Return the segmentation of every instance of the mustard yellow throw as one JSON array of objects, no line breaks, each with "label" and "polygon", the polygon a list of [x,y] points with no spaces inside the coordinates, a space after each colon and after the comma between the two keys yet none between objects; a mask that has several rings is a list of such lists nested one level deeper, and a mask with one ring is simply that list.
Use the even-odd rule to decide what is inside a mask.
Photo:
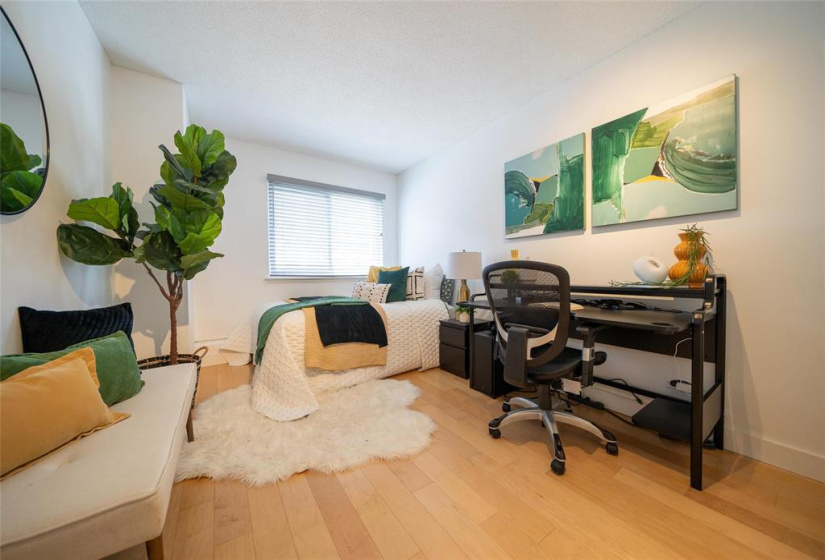
[{"label": "mustard yellow throw", "polygon": [[[315,368],[330,371],[339,371],[363,367],[387,365],[387,346],[380,347],[376,344],[370,344],[357,342],[336,344],[324,347],[321,341],[314,308],[303,308],[305,319],[305,368]],[[379,304],[371,304],[379,314],[386,328],[387,320],[384,309]]]}]

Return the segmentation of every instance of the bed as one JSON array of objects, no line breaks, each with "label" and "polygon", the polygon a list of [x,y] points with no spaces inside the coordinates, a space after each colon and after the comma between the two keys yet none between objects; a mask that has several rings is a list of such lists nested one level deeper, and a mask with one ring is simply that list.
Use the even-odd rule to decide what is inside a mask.
[{"label": "bed", "polygon": [[[318,409],[316,394],[348,387],[373,379],[380,379],[411,370],[424,370],[439,366],[439,320],[450,318],[448,307],[442,300],[432,299],[380,304],[386,314],[387,346],[387,365],[360,368],[333,372],[304,368],[305,318],[302,312],[290,312],[277,319],[270,332],[260,363],[256,365],[253,379],[252,408],[274,420],[287,421],[302,418]],[[220,352],[232,361],[240,357],[242,363],[247,363],[257,341],[257,327],[261,314],[271,307],[285,303],[281,301],[262,306],[247,323],[234,330]]]}]

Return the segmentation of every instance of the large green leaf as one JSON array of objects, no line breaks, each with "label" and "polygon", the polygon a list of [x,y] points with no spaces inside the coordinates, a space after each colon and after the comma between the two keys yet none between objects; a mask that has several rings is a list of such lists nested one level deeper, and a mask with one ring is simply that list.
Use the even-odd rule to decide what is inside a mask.
[{"label": "large green leaf", "polygon": [[186,230],[187,234],[185,238],[179,242],[181,252],[185,255],[196,253],[210,247],[221,232],[222,228],[220,217],[214,212],[208,210],[196,211],[185,213],[175,210],[173,212]]},{"label": "large green leaf", "polygon": [[223,255],[205,250],[193,254],[184,256],[181,258],[181,264],[184,270],[183,275],[185,279],[190,280],[197,274],[206,269],[210,261],[216,258],[224,257]]},{"label": "large green leaf", "polygon": [[191,170],[194,177],[196,178],[201,176],[201,172],[202,164],[197,152],[197,140],[193,138],[189,137],[189,131],[192,127],[187,128],[187,137],[185,137],[178,132],[175,134],[174,139],[175,144],[183,158],[181,165]]},{"label": "large green leaf", "polygon": [[195,149],[197,153],[197,148],[203,137],[207,135],[205,128],[191,123],[186,129],[181,137],[183,142]]},{"label": "large green leaf", "polygon": [[187,211],[205,209],[209,209],[209,205],[203,201],[190,194],[182,192],[177,188],[172,186],[164,185],[158,188],[156,192],[172,206]]},{"label": "large green leaf", "polygon": [[225,141],[224,136],[219,130],[213,130],[211,133],[202,135],[197,146],[197,152],[204,168],[215,163],[221,153],[224,152]]},{"label": "large green leaf", "polygon": [[105,235],[89,227],[76,224],[60,224],[57,231],[58,244],[62,253],[74,261],[90,265],[108,265],[116,263],[123,258],[131,257],[132,255],[127,246],[121,241]]},{"label": "large green leaf", "polygon": [[38,155],[32,154],[28,154],[28,160],[26,165],[28,170],[32,170],[34,168],[38,166],[42,163],[42,158]]},{"label": "large green leaf", "polygon": [[22,170],[27,171],[32,168],[28,166],[31,157],[28,155],[23,141],[18,137],[10,126],[4,123],[0,123],[0,174],[4,176],[9,173]]},{"label": "large green leaf", "polygon": [[199,182],[200,186],[207,188],[213,191],[220,192],[227,184],[230,176],[236,168],[237,164],[236,158],[227,151],[223,151],[212,165],[203,169],[203,172]]},{"label": "large green leaf", "polygon": [[91,222],[102,226],[108,229],[116,231],[122,231],[120,215],[120,208],[118,202],[114,199],[110,197],[96,197],[98,198],[73,200],[66,215],[75,220]]},{"label": "large green leaf", "polygon": [[146,262],[157,269],[175,272],[181,272],[180,252],[171,235],[167,231],[163,231],[156,233],[152,233],[146,236],[143,243],[136,251],[136,259],[139,262]]},{"label": "large green leaf", "polygon": [[158,147],[162,152],[165,160],[161,167],[160,172],[161,176],[166,184],[173,185],[175,180],[179,178],[191,181],[193,178],[193,172],[185,167],[185,158],[180,154],[172,154],[163,144]]},{"label": "large green leaf", "polygon": [[117,202],[119,210],[120,231],[128,238],[133,239],[137,233],[140,224],[137,212],[133,206],[133,191],[129,188],[123,188],[121,182],[113,184],[111,198]]},{"label": "large green leaf", "polygon": [[4,184],[0,186],[0,211],[5,212],[17,212],[26,208],[33,203],[33,198],[22,192],[5,184],[4,180]]},{"label": "large green leaf", "polygon": [[2,180],[2,184],[4,188],[10,188],[20,192],[33,199],[40,191],[43,184],[43,177],[35,173],[28,171],[20,170],[5,175]]}]

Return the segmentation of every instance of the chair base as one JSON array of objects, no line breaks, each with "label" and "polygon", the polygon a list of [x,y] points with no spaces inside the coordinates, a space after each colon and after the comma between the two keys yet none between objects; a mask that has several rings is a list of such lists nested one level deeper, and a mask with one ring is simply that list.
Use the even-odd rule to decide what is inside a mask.
[{"label": "chair base", "polygon": [[[591,421],[576,416],[569,412],[551,410],[549,406],[541,408],[536,400],[520,397],[513,397],[506,400],[502,407],[505,414],[490,421],[488,425],[490,436],[497,440],[501,435],[500,428],[513,423],[528,420],[539,420],[547,431],[549,436],[549,446],[554,458],[551,463],[551,468],[558,476],[564,473],[566,459],[557,424],[565,424],[577,427],[586,431],[599,438],[605,446],[607,453],[613,455],[618,455],[618,444],[614,435],[610,432],[601,428]],[[542,393],[551,391],[548,386],[540,386],[539,389]],[[549,395],[541,395],[540,401],[549,402]],[[513,406],[522,407],[512,411]]]}]

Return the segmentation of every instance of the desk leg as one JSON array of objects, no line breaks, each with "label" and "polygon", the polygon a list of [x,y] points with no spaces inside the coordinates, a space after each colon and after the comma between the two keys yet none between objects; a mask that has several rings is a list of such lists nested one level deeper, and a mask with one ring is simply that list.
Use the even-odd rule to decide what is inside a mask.
[{"label": "desk leg", "polygon": [[469,330],[468,349],[469,355],[468,364],[467,379],[471,378],[474,367],[474,308],[470,307],[469,312]]},{"label": "desk leg", "polygon": [[703,435],[704,431],[703,424],[704,384],[703,380],[704,360],[704,342],[705,324],[703,312],[695,312],[692,325],[691,398],[691,427],[690,480],[691,488],[702,491],[703,443]]},{"label": "desk leg", "polygon": [[725,278],[719,279],[720,285],[720,293],[716,301],[716,331],[715,350],[716,354],[715,367],[716,372],[715,377],[717,383],[721,383],[722,388],[721,411],[720,418],[714,430],[714,444],[717,449],[724,449],[724,427],[726,368],[726,289]]}]

